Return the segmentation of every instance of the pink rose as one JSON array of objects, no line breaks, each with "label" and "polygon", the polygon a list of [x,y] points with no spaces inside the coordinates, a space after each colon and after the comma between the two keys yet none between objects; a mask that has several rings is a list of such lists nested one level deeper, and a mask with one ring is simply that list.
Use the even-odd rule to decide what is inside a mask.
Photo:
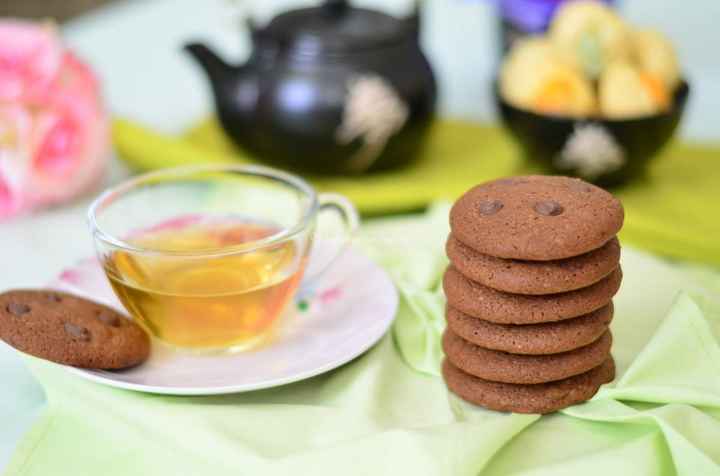
[{"label": "pink rose", "polygon": [[35,98],[40,99],[56,76],[60,66],[63,53],[63,48],[58,40],[55,28],[51,23],[42,25],[18,20],[5,20],[0,22],[0,101],[11,101],[29,98]]},{"label": "pink rose", "polygon": [[28,110],[22,105],[13,103],[0,103],[0,220],[17,213],[26,207],[22,190],[22,185],[24,181],[24,170],[31,154],[30,140],[32,125],[32,117]]},{"label": "pink rose", "polygon": [[0,219],[68,200],[88,190],[100,181],[109,159],[109,122],[101,101],[98,81],[92,71],[71,53],[64,50],[53,28],[28,22],[0,21]]}]

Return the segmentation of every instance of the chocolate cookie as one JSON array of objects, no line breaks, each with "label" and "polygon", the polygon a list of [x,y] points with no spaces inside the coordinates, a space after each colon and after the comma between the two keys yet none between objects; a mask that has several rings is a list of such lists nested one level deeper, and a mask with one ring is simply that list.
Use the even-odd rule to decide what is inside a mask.
[{"label": "chocolate cookie", "polygon": [[511,384],[487,381],[468,374],[457,368],[445,358],[442,368],[444,380],[451,391],[466,401],[492,410],[522,413],[537,413],[544,414],[554,412],[569,406],[589,400],[598,390],[601,385],[612,381],[615,376],[615,367],[613,359],[609,357],[599,366],[585,373],[561,380],[547,383],[529,385]]},{"label": "chocolate cookie", "polygon": [[454,365],[467,373],[490,381],[521,384],[533,384],[559,380],[585,372],[601,364],[609,355],[612,342],[611,334],[608,330],[599,339],[584,347],[562,353],[546,355],[520,355],[483,348],[464,340],[447,329],[443,335],[442,344],[447,359]]},{"label": "chocolate cookie", "polygon": [[619,267],[607,277],[588,287],[564,293],[535,296],[506,293],[489,288],[464,277],[452,264],[444,273],[443,286],[449,305],[468,315],[496,323],[522,325],[558,321],[587,314],[608,304],[619,289],[622,278],[622,273]]},{"label": "chocolate cookie", "polygon": [[17,290],[0,294],[0,338],[16,349],[34,356],[62,364],[86,368],[117,369],[134,366],[146,360],[150,351],[150,340],[145,331],[136,324],[108,307],[70,294],[46,290]]},{"label": "chocolate cookie", "polygon": [[601,247],[617,234],[623,224],[624,212],[621,203],[609,193],[602,189],[579,179],[549,176],[528,176],[496,180],[474,187],[463,195],[454,205],[450,213],[450,223],[453,235],[460,241],[480,253],[501,258],[540,261],[563,259],[580,255]]},{"label": "chocolate cookie", "polygon": [[463,275],[488,287],[498,290],[513,293],[535,295],[559,293],[586,287],[602,279],[618,267],[620,256],[620,246],[617,238],[613,238],[600,248],[576,257],[561,260],[541,261],[527,261],[498,258],[480,253],[465,245],[451,235],[446,243],[446,252],[451,262]]},{"label": "chocolate cookie", "polygon": [[516,354],[538,355],[555,354],[572,350],[592,343],[607,331],[613,316],[613,304],[610,304],[583,316],[556,322],[526,325],[513,325],[497,324],[469,316],[449,306],[445,309],[448,327],[455,334],[469,342],[484,348]]}]

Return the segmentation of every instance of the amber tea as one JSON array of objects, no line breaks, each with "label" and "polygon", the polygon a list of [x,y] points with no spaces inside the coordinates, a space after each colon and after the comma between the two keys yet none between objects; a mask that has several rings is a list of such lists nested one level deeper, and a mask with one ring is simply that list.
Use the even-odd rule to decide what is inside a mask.
[{"label": "amber tea", "polygon": [[[133,317],[155,337],[178,348],[205,352],[249,350],[278,334],[289,303],[295,296],[312,249],[324,250],[314,254],[310,279],[314,279],[341,255],[358,223],[357,211],[345,197],[330,193],[319,194],[301,178],[284,172],[255,165],[208,164],[165,169],[134,177],[103,192],[88,209],[88,219],[97,254],[116,294]],[[314,248],[315,237],[334,236],[330,246]],[[320,216],[337,217],[331,222],[320,220]],[[336,239],[341,229],[342,241]]]},{"label": "amber tea", "polygon": [[[291,240],[245,252],[240,245],[251,243],[277,233],[278,229],[266,224],[237,220],[210,220],[192,216],[175,219],[133,235],[126,241],[137,248],[162,251],[162,253],[142,253],[115,250],[105,258],[104,268],[117,295],[130,313],[156,337],[174,346],[199,349],[245,349],[257,345],[270,337],[298,286],[304,270],[305,250],[297,249],[298,243]],[[199,252],[190,257],[186,252]]]}]

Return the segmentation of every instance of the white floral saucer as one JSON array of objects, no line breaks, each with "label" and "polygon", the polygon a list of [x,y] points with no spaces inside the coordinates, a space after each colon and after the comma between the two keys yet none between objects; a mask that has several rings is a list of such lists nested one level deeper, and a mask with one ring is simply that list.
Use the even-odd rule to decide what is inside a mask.
[{"label": "white floral saucer", "polygon": [[[339,367],[365,352],[385,334],[394,319],[398,303],[397,293],[389,275],[368,258],[351,247],[320,277],[314,280],[311,287],[304,286],[289,309],[284,324],[271,344],[253,351],[231,354],[198,355],[180,352],[161,344],[154,345],[152,354],[148,361],[137,367],[122,371],[89,370],[66,367],[69,372],[89,380],[111,386],[150,393],[180,395],[212,395],[242,392],[278,386],[306,379]],[[64,271],[50,287],[84,296],[122,310],[121,305],[115,297],[97,261],[92,258]]]}]

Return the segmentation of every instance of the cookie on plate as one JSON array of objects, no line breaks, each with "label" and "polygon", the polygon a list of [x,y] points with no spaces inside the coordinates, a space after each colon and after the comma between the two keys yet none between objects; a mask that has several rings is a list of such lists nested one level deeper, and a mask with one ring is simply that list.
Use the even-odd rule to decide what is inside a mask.
[{"label": "cookie on plate", "polygon": [[624,212],[621,203],[607,191],[578,179],[554,176],[528,176],[500,179],[479,185],[466,192],[453,206],[450,213],[450,223],[453,236],[461,242],[481,254],[508,259],[548,261],[568,258],[584,254],[601,247],[613,238],[621,228],[624,220]]},{"label": "cookie on plate", "polygon": [[449,389],[461,398],[469,402],[492,410],[522,413],[550,413],[590,399],[598,390],[601,385],[611,382],[615,376],[615,366],[612,357],[608,357],[601,365],[584,373],[558,381],[529,385],[492,382],[467,374],[453,365],[445,358],[442,367],[443,377]]},{"label": "cookie on plate", "polygon": [[107,306],[69,294],[50,290],[15,290],[0,294],[0,339],[17,349],[30,355],[62,364],[85,368],[118,369],[135,366],[146,360],[150,352],[150,340],[146,332],[135,323]]},{"label": "cookie on plate", "polygon": [[600,365],[609,355],[612,342],[611,332],[607,331],[597,340],[585,346],[567,352],[545,355],[521,355],[486,349],[466,341],[447,329],[443,335],[442,346],[447,358],[451,363],[465,372],[480,378],[496,382],[523,384],[534,384],[564,379],[587,371]]},{"label": "cookie on plate", "polygon": [[587,314],[607,305],[620,288],[622,273],[619,267],[605,278],[590,286],[569,292],[546,295],[527,295],[513,294],[495,290],[468,279],[460,273],[453,265],[449,265],[443,277],[443,289],[450,305],[468,315],[496,323],[525,325],[564,320]]},{"label": "cookie on plate", "polygon": [[608,275],[618,267],[620,258],[620,246],[617,238],[612,238],[602,247],[579,256],[560,260],[542,261],[527,261],[498,258],[480,253],[459,241],[451,233],[446,244],[446,252],[453,265],[466,277],[494,289],[511,293],[534,295],[551,294],[570,291],[592,285]]},{"label": "cookie on plate", "polygon": [[446,310],[447,327],[455,334],[469,342],[485,348],[517,354],[530,355],[545,355],[569,351],[589,344],[595,341],[607,331],[613,316],[614,309],[612,303],[586,315],[561,321],[527,325],[516,325],[498,324],[469,316],[450,306]]}]

